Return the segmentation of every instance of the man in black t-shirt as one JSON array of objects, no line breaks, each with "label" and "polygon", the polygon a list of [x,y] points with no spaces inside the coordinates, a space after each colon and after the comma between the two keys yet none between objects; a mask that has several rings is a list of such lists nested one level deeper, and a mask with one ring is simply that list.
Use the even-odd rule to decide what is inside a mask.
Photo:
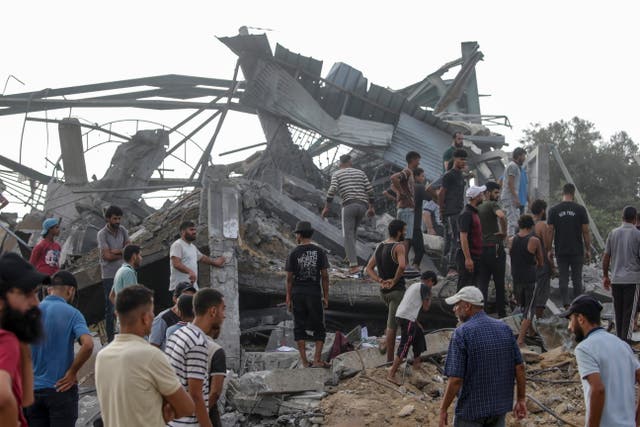
[{"label": "man in black t-shirt", "polygon": [[448,270],[447,276],[455,274],[457,270],[456,259],[456,254],[458,250],[457,240],[459,232],[458,229],[458,217],[464,207],[464,196],[465,180],[463,172],[466,166],[467,154],[464,149],[456,149],[453,154],[453,167],[444,174],[442,181],[442,187],[438,194],[438,201],[440,208],[441,217],[445,227],[445,244],[444,253],[446,258]]},{"label": "man in black t-shirt", "polygon": [[459,239],[460,248],[457,253],[458,273],[457,291],[467,286],[476,286],[478,281],[478,277],[483,245],[482,236],[482,228],[478,211],[478,207],[484,199],[484,193],[486,190],[486,186],[471,186],[466,193],[466,197],[468,201],[458,219]]},{"label": "man in black t-shirt", "polygon": [[[329,282],[328,269],[329,265],[327,256],[324,250],[310,241],[314,231],[309,222],[299,221],[295,230],[297,246],[289,255],[286,261],[285,269],[287,273],[286,284],[286,303],[294,318],[294,338],[297,344],[303,366],[325,367],[327,363],[321,360],[321,354],[326,334],[324,322],[324,311],[328,306],[328,288]],[[313,339],[315,342],[315,351],[314,360],[312,364],[307,361],[305,341]],[[307,335],[307,330],[313,331],[313,338]]]},{"label": "man in black t-shirt", "polygon": [[[566,309],[569,305],[568,285],[569,281],[569,270],[571,270],[571,278],[573,286],[573,299],[582,293],[582,267],[584,262],[589,260],[591,255],[590,248],[591,242],[589,230],[589,219],[585,208],[574,202],[575,188],[573,184],[569,183],[563,186],[563,201],[550,209],[547,221],[551,244],[555,243],[555,252],[559,273],[559,284],[562,302]],[[547,249],[549,261],[553,263],[553,245],[550,245]]]}]

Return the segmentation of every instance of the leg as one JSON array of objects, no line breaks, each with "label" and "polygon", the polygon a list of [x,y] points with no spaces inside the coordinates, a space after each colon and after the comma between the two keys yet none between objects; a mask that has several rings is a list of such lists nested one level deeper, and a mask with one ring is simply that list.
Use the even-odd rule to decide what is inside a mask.
[{"label": "leg", "polygon": [[29,426],[38,427],[49,427],[49,412],[46,400],[50,392],[46,390],[37,390],[34,392],[35,396],[34,404],[24,409],[24,412]]},{"label": "leg", "polygon": [[518,209],[509,203],[505,208],[505,213],[507,221],[507,236],[512,236],[516,234],[518,217]]},{"label": "leg", "polygon": [[495,247],[484,246],[482,255],[480,259],[478,277],[477,286],[482,292],[486,302],[488,298],[488,291],[490,279],[491,278],[495,261]]},{"label": "leg", "polygon": [[301,362],[303,367],[309,367],[309,363],[306,354],[306,345],[305,340],[296,340]]},{"label": "leg", "polygon": [[425,252],[424,247],[424,241],[422,232],[420,228],[415,228],[413,232],[412,241],[413,248],[414,252],[414,257],[413,264],[416,269],[420,270],[420,266]]},{"label": "leg", "polygon": [[624,340],[630,343],[632,341],[633,329],[633,322],[635,319],[635,314],[637,309],[638,299],[640,295],[640,286],[633,284],[620,285],[622,292],[622,310],[620,332],[619,337]]},{"label": "leg", "polygon": [[569,303],[568,285],[569,279],[569,266],[570,262],[568,257],[558,256],[557,259],[559,275],[559,286],[561,297],[561,301],[564,307],[568,307]]},{"label": "leg", "polygon": [[496,310],[499,318],[506,317],[505,273],[506,265],[506,254],[503,246],[499,245],[496,249],[497,252],[495,262],[495,266],[493,272],[493,277],[496,294]]},{"label": "leg", "polygon": [[411,345],[411,337],[409,333],[409,329],[411,322],[404,319],[397,318],[397,324],[400,329],[401,333],[401,338],[397,353],[394,359],[390,370],[387,376],[387,380],[397,385],[401,385],[396,380],[395,376],[400,365],[405,358]]},{"label": "leg", "polygon": [[307,308],[306,308],[304,295],[294,295],[292,297],[292,312],[294,320],[294,339],[297,344],[300,357],[303,366],[308,367],[309,365],[306,354],[306,347],[305,342],[307,338],[306,327],[308,312]]},{"label": "leg", "polygon": [[55,392],[51,395],[49,408],[50,420],[50,427],[74,427],[78,416],[78,390],[77,385],[65,392],[60,393]]},{"label": "leg", "polygon": [[612,284],[611,288],[614,310],[614,318],[616,334],[620,339],[624,339],[623,330],[623,324],[624,298],[624,284]]},{"label": "leg", "polygon": [[322,359],[322,351],[326,335],[326,331],[324,319],[324,309],[322,300],[320,296],[307,296],[309,311],[309,323],[313,332],[313,338],[315,342],[315,348],[313,366],[323,367],[327,365]]},{"label": "leg", "polygon": [[344,240],[344,247],[347,260],[348,258],[350,270],[358,266],[356,248],[356,236],[355,232],[357,228],[357,223],[356,219],[358,203],[352,203],[342,208],[342,229]]},{"label": "leg", "polygon": [[583,290],[582,281],[582,272],[584,261],[584,256],[576,256],[571,258],[571,277],[573,288],[573,297],[575,298],[582,294]]},{"label": "leg", "polygon": [[459,236],[458,219],[459,215],[453,215],[448,217],[449,229],[451,233],[450,238],[451,239],[449,257],[449,270],[456,271],[456,258],[459,247],[459,243],[458,242]]},{"label": "leg", "polygon": [[396,329],[387,328],[385,334],[387,362],[392,362],[394,359],[394,355],[396,336]]},{"label": "leg", "polygon": [[113,341],[114,333],[114,307],[109,298],[110,293],[113,285],[113,278],[108,279],[103,279],[102,281],[105,299],[105,325],[107,336],[108,343],[109,342]]}]

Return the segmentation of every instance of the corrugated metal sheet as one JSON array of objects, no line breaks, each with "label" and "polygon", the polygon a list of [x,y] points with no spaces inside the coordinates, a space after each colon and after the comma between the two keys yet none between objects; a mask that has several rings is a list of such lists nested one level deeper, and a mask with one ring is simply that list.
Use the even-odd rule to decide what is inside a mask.
[{"label": "corrugated metal sheet", "polygon": [[451,135],[428,124],[420,121],[409,115],[402,113],[400,117],[394,133],[391,145],[385,152],[383,158],[387,162],[393,164],[399,167],[406,167],[406,162],[405,157],[408,151],[417,151],[421,156],[420,167],[424,168],[427,179],[432,181],[439,177],[442,173],[442,155],[451,143]]}]

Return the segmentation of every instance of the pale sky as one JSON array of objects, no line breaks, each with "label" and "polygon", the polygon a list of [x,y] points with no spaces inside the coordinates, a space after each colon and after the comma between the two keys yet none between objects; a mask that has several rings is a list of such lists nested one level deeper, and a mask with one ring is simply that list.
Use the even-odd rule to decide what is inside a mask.
[{"label": "pale sky", "polygon": [[[512,148],[519,140],[522,130],[534,122],[547,123],[576,116],[592,121],[607,139],[615,131],[625,130],[640,143],[640,122],[633,106],[640,97],[640,85],[634,82],[637,74],[637,22],[640,6],[635,2],[557,1],[519,2],[508,1],[407,2],[289,1],[198,2],[130,1],[99,2],[75,1],[53,2],[6,2],[2,5],[0,91],[10,73],[26,84],[9,81],[6,94],[172,73],[231,79],[236,56],[214,37],[235,35],[241,25],[266,29],[273,49],[278,42],[294,52],[324,60],[323,75],[339,60],[361,70],[371,83],[398,89],[420,80],[447,62],[459,57],[461,41],[477,41],[486,58],[476,66],[480,94],[492,95],[480,100],[483,114],[507,114],[514,128],[496,127],[492,129],[505,135]],[[250,152],[218,159],[217,153],[265,141],[255,116],[230,112],[213,151],[215,163],[244,159]],[[25,164],[49,174],[52,170],[43,157],[55,161],[59,154],[56,126],[50,126],[48,148],[44,124],[27,123],[22,157]],[[74,109],[71,114],[100,124],[124,118],[153,120],[171,127],[191,112],[186,110],[168,112],[128,109]],[[1,153],[17,161],[23,116],[0,116]],[[88,154],[89,175],[103,173],[114,144]],[[213,131],[213,123],[198,135],[195,141],[204,147]],[[48,118],[66,118],[68,110],[48,111]],[[20,210],[18,203],[7,207],[8,211]],[[105,137],[95,134],[95,142]]]}]

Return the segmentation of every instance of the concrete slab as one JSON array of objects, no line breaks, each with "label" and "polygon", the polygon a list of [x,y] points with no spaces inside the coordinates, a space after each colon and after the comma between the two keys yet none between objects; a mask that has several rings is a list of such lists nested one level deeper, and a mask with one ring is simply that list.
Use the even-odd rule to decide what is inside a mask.
[{"label": "concrete slab", "polygon": [[243,364],[242,373],[279,369],[293,369],[297,367],[300,359],[297,351],[295,352],[245,352],[243,355]]},{"label": "concrete slab", "polygon": [[290,394],[308,391],[323,391],[325,383],[332,378],[331,371],[327,369],[304,368],[306,369],[276,369],[268,371],[263,371],[249,372],[230,382],[230,387],[240,393],[250,395]]},{"label": "concrete slab", "polygon": [[344,353],[333,359],[332,366],[333,373],[340,379],[350,377],[363,370],[363,363],[364,365],[364,369],[370,369],[378,367],[386,363],[386,354],[381,354],[377,348],[368,348]]},{"label": "concrete slab", "polygon": [[425,338],[427,345],[427,350],[422,353],[421,357],[427,357],[437,355],[442,355],[448,352],[449,343],[454,330],[447,330],[437,331],[433,333],[425,334]]}]

